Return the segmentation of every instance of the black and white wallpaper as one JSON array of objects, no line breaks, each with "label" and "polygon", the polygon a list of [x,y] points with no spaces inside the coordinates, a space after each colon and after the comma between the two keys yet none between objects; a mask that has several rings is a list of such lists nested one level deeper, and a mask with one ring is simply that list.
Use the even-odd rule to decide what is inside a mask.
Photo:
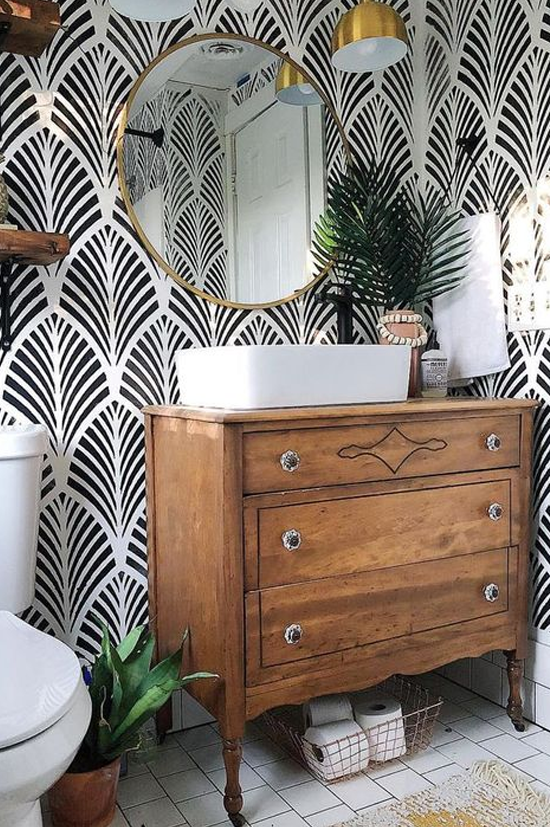
[{"label": "black and white wallpaper", "polygon": [[227,209],[226,186],[227,164],[224,129],[226,110],[226,101],[207,92],[195,89],[182,92],[171,89],[166,92],[165,108],[167,128],[165,198],[167,209],[165,214],[166,260],[176,271],[197,288],[221,299],[228,297],[227,268],[228,251],[227,240]]},{"label": "black and white wallpaper", "polygon": [[124,139],[124,164],[131,201],[135,207],[152,190],[161,191],[163,204],[162,247],[154,245],[167,263],[190,284],[220,299],[228,297],[227,270],[228,249],[226,236],[227,214],[227,164],[224,127],[228,95],[178,83],[168,83],[153,99],[144,104],[128,123],[134,129],[149,132],[162,128],[164,136],[162,147],[158,148],[151,140],[128,134]]},{"label": "black and white wallpaper", "polygon": [[[18,274],[15,287],[13,350],[0,361],[0,421],[27,420],[46,423],[52,440],[44,476],[36,600],[28,618],[42,629],[58,635],[84,655],[96,649],[98,634],[92,615],[103,617],[120,636],[147,614],[142,406],[178,401],[173,355],[176,348],[249,343],[272,344],[335,339],[332,311],[307,298],[264,312],[236,312],[201,300],[166,278],[143,251],[127,218],[118,190],[115,159],[116,130],[122,107],[137,76],[163,49],[193,33],[209,30],[245,32],[289,52],[310,70],[336,103],[355,153],[391,158],[403,177],[418,176],[446,186],[454,169],[454,196],[469,211],[485,208],[491,190],[503,209],[505,260],[510,240],[510,209],[527,201],[536,212],[537,191],[550,172],[550,0],[391,0],[404,16],[413,42],[409,58],[386,72],[367,76],[335,74],[329,60],[330,37],[340,15],[354,4],[352,0],[266,0],[252,16],[240,15],[221,0],[199,0],[195,12],[181,21],[157,25],[138,24],[113,14],[106,0],[61,0],[64,31],[40,60],[1,55],[0,100],[7,180],[12,193],[11,220],[24,228],[68,232],[73,240],[70,258],[52,269],[28,268]],[[538,416],[535,476],[535,503],[538,531],[533,563],[533,625],[550,631],[550,478],[547,467],[550,439],[550,406],[545,404]],[[479,383],[474,392],[536,397],[550,403],[550,333],[510,336],[511,371]],[[456,138],[475,132],[482,136],[479,172],[456,158]],[[373,313],[358,310],[357,341],[368,340],[373,331]],[[533,221],[533,235],[541,250],[546,240]],[[506,280],[514,275],[507,260]]]},{"label": "black and white wallpaper", "polygon": [[[548,190],[550,183],[550,0],[428,0],[425,33],[427,96],[420,117],[425,126],[421,148],[427,179],[443,187],[452,179],[454,199],[468,214],[495,208],[501,212],[503,227],[502,247],[505,285],[526,278],[546,278],[550,249],[548,213]],[[549,415],[550,333],[545,330],[531,333],[509,335],[510,370],[476,383],[474,392],[480,395],[534,397],[543,403],[536,422],[534,506],[536,525],[536,543],[532,563],[533,584],[532,621],[535,629],[550,631],[550,478],[548,465]],[[475,155],[476,167],[457,148],[457,139],[478,135],[480,142]]]},{"label": "black and white wallpaper", "polygon": [[[136,204],[150,192],[158,187],[162,187],[166,177],[166,139],[160,149],[152,141],[141,136],[127,134],[124,138],[124,160],[125,176],[132,204]],[[165,113],[165,104],[166,90],[162,89],[159,93],[145,103],[128,121],[128,127],[133,129],[152,133],[159,129],[166,130]]]}]

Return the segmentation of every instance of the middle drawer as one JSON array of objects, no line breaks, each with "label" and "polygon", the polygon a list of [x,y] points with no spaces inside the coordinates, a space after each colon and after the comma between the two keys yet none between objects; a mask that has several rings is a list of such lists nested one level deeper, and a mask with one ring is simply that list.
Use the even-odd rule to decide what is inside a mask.
[{"label": "middle drawer", "polygon": [[261,507],[250,511],[247,517],[247,558],[250,563],[247,578],[247,588],[264,588],[308,581],[506,547],[511,545],[510,480],[497,480],[488,482],[360,496],[277,507]]}]

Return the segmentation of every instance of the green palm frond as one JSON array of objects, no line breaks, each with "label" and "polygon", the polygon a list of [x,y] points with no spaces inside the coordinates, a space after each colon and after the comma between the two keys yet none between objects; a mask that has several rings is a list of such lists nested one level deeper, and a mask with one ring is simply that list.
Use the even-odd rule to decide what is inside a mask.
[{"label": "green palm frond", "polygon": [[332,188],[327,209],[317,224],[313,242],[313,255],[319,267],[323,269],[336,261],[337,273],[351,285],[366,305],[391,309],[419,304],[458,286],[463,278],[468,246],[468,235],[461,225],[461,215],[449,209],[443,197],[435,192],[424,198],[413,191],[410,186],[403,186],[389,166],[372,162],[362,166],[356,166],[340,178]]}]

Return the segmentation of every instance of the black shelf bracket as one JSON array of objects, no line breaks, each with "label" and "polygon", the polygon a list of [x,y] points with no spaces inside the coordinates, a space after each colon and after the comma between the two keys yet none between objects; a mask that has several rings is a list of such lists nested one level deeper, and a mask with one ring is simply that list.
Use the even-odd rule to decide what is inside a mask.
[{"label": "black shelf bracket", "polygon": [[1,318],[0,345],[2,351],[7,352],[11,350],[13,339],[11,327],[11,289],[16,259],[14,258],[8,258],[1,263],[0,268],[0,310]]},{"label": "black shelf bracket", "polygon": [[0,51],[2,51],[5,42],[11,30],[12,26],[11,22],[2,22],[0,25]]}]

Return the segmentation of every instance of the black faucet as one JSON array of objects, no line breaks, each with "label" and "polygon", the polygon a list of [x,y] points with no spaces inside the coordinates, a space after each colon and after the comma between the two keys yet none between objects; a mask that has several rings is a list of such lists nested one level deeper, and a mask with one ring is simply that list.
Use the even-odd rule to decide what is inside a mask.
[{"label": "black faucet", "polygon": [[334,285],[330,287],[326,287],[316,295],[315,301],[320,304],[335,304],[337,315],[338,344],[353,344],[353,320],[354,316],[353,305],[353,289],[348,285]]}]

